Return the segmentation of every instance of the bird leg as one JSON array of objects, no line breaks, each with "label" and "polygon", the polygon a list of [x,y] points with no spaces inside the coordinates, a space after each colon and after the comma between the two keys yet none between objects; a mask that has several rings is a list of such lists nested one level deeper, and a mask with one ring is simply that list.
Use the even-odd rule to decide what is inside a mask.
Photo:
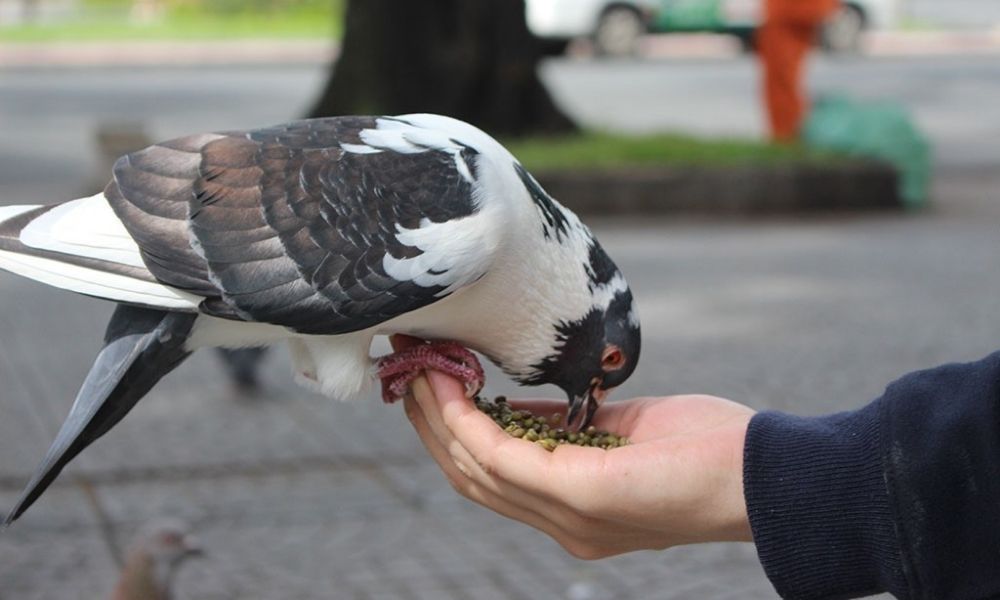
[{"label": "bird leg", "polygon": [[223,362],[224,367],[236,389],[241,392],[249,394],[258,391],[260,387],[258,374],[259,366],[267,351],[265,347],[229,348],[220,348],[215,349]]},{"label": "bird leg", "polygon": [[382,397],[384,402],[391,403],[407,395],[410,383],[426,369],[432,369],[455,377],[465,382],[466,396],[473,397],[482,389],[485,378],[483,368],[473,353],[456,342],[448,341],[437,341],[412,346],[378,359],[377,363],[378,375],[382,383]]}]

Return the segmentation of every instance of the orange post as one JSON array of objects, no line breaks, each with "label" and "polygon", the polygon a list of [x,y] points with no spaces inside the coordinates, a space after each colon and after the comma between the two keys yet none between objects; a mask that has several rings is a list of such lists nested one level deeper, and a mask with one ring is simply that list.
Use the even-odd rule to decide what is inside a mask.
[{"label": "orange post", "polygon": [[782,142],[796,140],[807,109],[802,83],[804,76],[804,61],[815,44],[821,24],[838,8],[839,0],[765,0],[764,24],[756,32],[756,44],[763,70],[763,90],[772,140]]}]

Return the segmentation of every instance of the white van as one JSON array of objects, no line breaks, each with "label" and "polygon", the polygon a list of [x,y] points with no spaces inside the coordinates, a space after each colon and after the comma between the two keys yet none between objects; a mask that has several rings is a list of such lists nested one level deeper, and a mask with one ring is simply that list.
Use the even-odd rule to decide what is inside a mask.
[{"label": "white van", "polygon": [[[552,49],[563,48],[572,38],[590,37],[599,55],[629,55],[636,51],[638,38],[645,33],[692,32],[718,32],[736,35],[749,47],[752,43],[753,32],[760,21],[763,0],[526,0],[526,15],[529,28]],[[852,51],[858,48],[863,31],[892,28],[897,22],[900,0],[842,0],[842,6],[824,29],[822,45],[832,51]]]}]

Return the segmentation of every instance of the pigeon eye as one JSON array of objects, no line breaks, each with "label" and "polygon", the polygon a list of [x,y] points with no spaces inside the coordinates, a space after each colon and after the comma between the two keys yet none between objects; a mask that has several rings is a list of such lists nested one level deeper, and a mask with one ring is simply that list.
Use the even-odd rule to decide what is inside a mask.
[{"label": "pigeon eye", "polygon": [[609,346],[604,352],[602,358],[602,369],[605,371],[611,371],[620,369],[624,365],[625,359],[624,355],[620,349],[614,346]]},{"label": "pigeon eye", "polygon": [[160,536],[160,541],[165,545],[170,546],[174,546],[181,545],[183,541],[183,538],[181,534],[174,532],[163,532]]}]

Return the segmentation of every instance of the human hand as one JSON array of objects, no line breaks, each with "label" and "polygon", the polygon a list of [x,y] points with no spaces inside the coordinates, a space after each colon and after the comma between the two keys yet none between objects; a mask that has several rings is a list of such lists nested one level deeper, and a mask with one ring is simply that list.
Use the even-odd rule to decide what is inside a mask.
[{"label": "human hand", "polygon": [[[751,541],[742,484],[743,444],[752,409],[721,398],[699,395],[641,398],[606,404],[596,413],[595,426],[630,438],[630,445],[610,450],[561,444],[552,453],[533,443],[510,437],[466,398],[461,382],[432,370],[413,382],[413,397],[405,399],[406,413],[421,439],[453,487],[464,496],[503,515],[525,523],[548,534],[577,558],[594,559],[642,549],[661,549],[680,544],[714,541]],[[564,401],[511,401],[513,406],[549,417],[567,410]],[[404,338],[392,339],[397,349],[415,341]]]}]

